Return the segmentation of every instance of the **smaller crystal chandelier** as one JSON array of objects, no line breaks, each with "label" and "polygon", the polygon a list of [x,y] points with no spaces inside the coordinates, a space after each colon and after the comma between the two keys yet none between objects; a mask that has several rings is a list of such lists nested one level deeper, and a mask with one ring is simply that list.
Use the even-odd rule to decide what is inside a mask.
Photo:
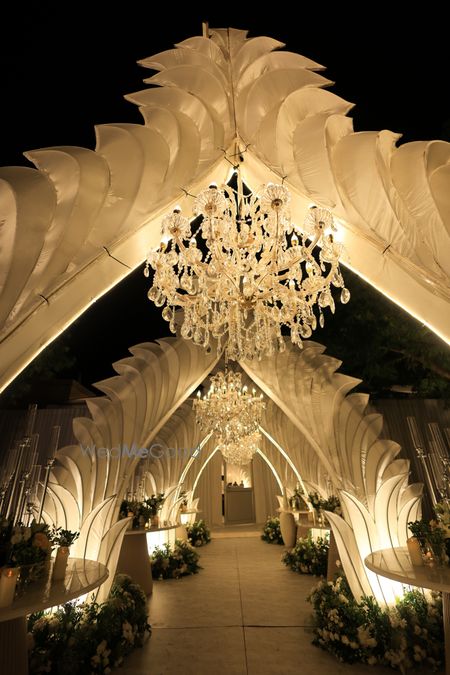
[{"label": "smaller crystal chandelier", "polygon": [[236,464],[247,464],[256,450],[260,438],[259,427],[265,406],[262,394],[258,397],[254,388],[251,394],[246,386],[242,386],[241,373],[231,371],[219,372],[211,378],[211,385],[206,395],[202,398],[199,391],[193,405],[197,422],[204,433],[212,433],[225,459]]},{"label": "smaller crystal chandelier", "polygon": [[238,465],[244,466],[249,464],[258,448],[261,438],[259,431],[251,434],[244,436],[233,442],[221,444],[217,447],[221,452],[223,457],[228,463]]},{"label": "smaller crystal chandelier", "polygon": [[303,338],[309,338],[318,325],[324,325],[323,309],[329,307],[334,314],[335,305],[330,286],[341,288],[341,302],[347,303],[351,295],[345,286],[338,264],[343,247],[334,240],[335,227],[332,214],[326,209],[315,207],[310,209],[301,232],[291,222],[289,208],[290,194],[284,185],[266,184],[259,194],[244,194],[242,181],[237,173],[237,191],[226,184],[220,188],[213,184],[196,197],[193,213],[196,219],[191,222],[177,208],[162,220],[162,241],[158,249],[149,252],[144,274],[149,277],[149,265],[154,269],[153,284],[148,293],[148,298],[161,308],[165,304],[162,314],[172,332],[176,332],[175,311],[182,309],[181,337],[192,340],[210,352],[215,340],[218,354],[224,349],[226,358],[232,360],[259,358],[286,349],[281,326],[289,328],[292,343],[301,347]]}]

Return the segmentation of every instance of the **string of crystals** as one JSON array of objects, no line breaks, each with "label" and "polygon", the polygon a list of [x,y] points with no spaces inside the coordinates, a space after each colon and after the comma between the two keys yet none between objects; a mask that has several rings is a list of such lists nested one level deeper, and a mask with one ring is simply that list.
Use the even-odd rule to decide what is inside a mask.
[{"label": "string of crystals", "polygon": [[220,450],[227,461],[236,464],[248,464],[252,456],[257,449],[260,438],[259,427],[265,406],[262,394],[258,397],[254,388],[250,394],[246,385],[242,386],[241,373],[231,371],[219,372],[211,377],[210,388],[203,398],[199,391],[193,403],[193,408],[196,415],[196,421],[204,433],[213,433]]},{"label": "string of crystals", "polygon": [[323,309],[329,307],[334,314],[335,305],[330,286],[341,288],[341,302],[346,303],[351,297],[338,266],[342,247],[334,238],[336,229],[331,211],[313,206],[309,211],[301,232],[291,221],[289,208],[291,196],[284,185],[266,184],[259,193],[244,194],[240,174],[237,174],[237,190],[225,184],[220,189],[213,183],[195,199],[193,213],[197,218],[191,222],[177,208],[162,220],[162,241],[158,249],[148,254],[144,275],[149,276],[149,266],[154,270],[153,284],[147,295],[158,307],[165,305],[162,313],[172,332],[176,332],[175,311],[182,308],[181,335],[210,351],[214,340],[219,354],[224,347],[226,358],[232,360],[261,358],[286,349],[281,327],[288,326],[292,343],[301,347],[303,339],[310,337],[318,324],[324,325]]}]

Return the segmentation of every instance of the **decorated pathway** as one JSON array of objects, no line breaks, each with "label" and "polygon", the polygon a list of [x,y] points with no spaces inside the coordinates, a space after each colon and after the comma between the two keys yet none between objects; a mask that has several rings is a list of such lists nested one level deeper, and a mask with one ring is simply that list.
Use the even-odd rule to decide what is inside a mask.
[{"label": "decorated pathway", "polygon": [[138,649],[128,657],[123,668],[118,671],[121,675],[295,675],[343,675],[389,675],[393,670],[376,667],[341,664],[326,653],[311,645],[312,634],[309,628],[311,609],[305,598],[314,582],[314,577],[297,575],[280,563],[283,547],[262,542],[255,532],[234,529],[234,537],[229,537],[230,531],[221,530],[209,545],[199,548],[201,569],[198,575],[180,579],[155,582],[153,595],[150,601],[150,622],[153,628],[152,636],[142,649]]}]

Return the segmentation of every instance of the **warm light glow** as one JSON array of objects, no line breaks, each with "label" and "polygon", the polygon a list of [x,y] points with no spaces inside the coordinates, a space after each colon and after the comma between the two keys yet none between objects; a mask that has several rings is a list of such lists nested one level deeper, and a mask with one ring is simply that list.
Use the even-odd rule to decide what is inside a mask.
[{"label": "warm light glow", "polygon": [[255,452],[257,452],[267,464],[271,470],[278,485],[281,494],[283,494],[283,485],[279,476],[274,466],[265,454],[259,449]]},{"label": "warm light glow", "polygon": [[[306,489],[301,476],[296,467],[289,456],[279,443],[262,427],[260,427],[260,430],[266,437],[277,449],[287,462],[297,478],[298,482],[300,485],[304,494],[306,495],[308,491]],[[308,500],[307,506],[310,511],[313,512],[313,507]],[[282,488],[282,492],[284,495],[284,491]]]},{"label": "warm light glow", "polygon": [[300,231],[291,221],[289,208],[291,195],[285,186],[271,183],[264,185],[258,194],[245,194],[239,172],[236,190],[226,184],[219,189],[214,183],[196,197],[193,212],[196,219],[191,222],[177,208],[162,220],[161,245],[149,253],[144,274],[150,276],[149,266],[154,269],[153,284],[148,293],[149,299],[159,307],[172,332],[177,332],[175,310],[182,309],[181,335],[210,351],[215,341],[218,354],[224,349],[227,359],[261,358],[286,349],[281,326],[289,328],[292,343],[301,347],[302,339],[309,338],[318,325],[324,325],[323,310],[328,307],[334,313],[335,305],[330,286],[341,288],[340,302],[347,303],[351,295],[346,288],[339,268],[339,258],[342,248],[333,238],[336,230],[331,212],[315,206],[310,209]]}]

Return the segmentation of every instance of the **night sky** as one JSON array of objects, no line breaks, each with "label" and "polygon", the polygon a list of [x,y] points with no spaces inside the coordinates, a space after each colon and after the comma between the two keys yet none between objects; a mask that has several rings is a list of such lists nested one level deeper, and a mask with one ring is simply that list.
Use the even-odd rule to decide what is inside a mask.
[{"label": "night sky", "polygon": [[[94,124],[113,122],[141,122],[141,116],[134,105],[123,100],[123,95],[145,88],[141,81],[152,72],[137,66],[136,61],[161,51],[188,37],[201,34],[201,20],[208,20],[211,27],[231,27],[248,29],[250,36],[267,35],[285,42],[287,49],[303,54],[327,67],[324,75],[335,82],[333,92],[357,105],[351,113],[356,131],[388,129],[404,134],[400,142],[438,138],[450,140],[449,65],[446,24],[440,13],[421,8],[421,14],[406,19],[392,10],[384,11],[380,5],[364,5],[364,13],[349,15],[349,9],[329,14],[325,3],[317,3],[317,9],[306,13],[299,4],[296,13],[302,19],[292,20],[287,4],[273,3],[268,13],[258,5],[237,9],[241,3],[234,3],[228,11],[215,4],[188,6],[182,11],[166,2],[156,17],[151,3],[125,2],[120,10],[113,9],[110,3],[95,3],[82,7],[77,3],[35,3],[19,3],[2,22],[0,46],[1,110],[0,165],[28,165],[21,153],[27,150],[58,145],[80,145],[94,149]],[[140,268],[109,294],[98,301],[70,328],[68,336],[63,337],[77,357],[76,375],[86,384],[112,375],[111,362],[126,355],[128,346],[167,334],[167,324],[160,319],[160,312],[145,298],[148,285]]]}]

